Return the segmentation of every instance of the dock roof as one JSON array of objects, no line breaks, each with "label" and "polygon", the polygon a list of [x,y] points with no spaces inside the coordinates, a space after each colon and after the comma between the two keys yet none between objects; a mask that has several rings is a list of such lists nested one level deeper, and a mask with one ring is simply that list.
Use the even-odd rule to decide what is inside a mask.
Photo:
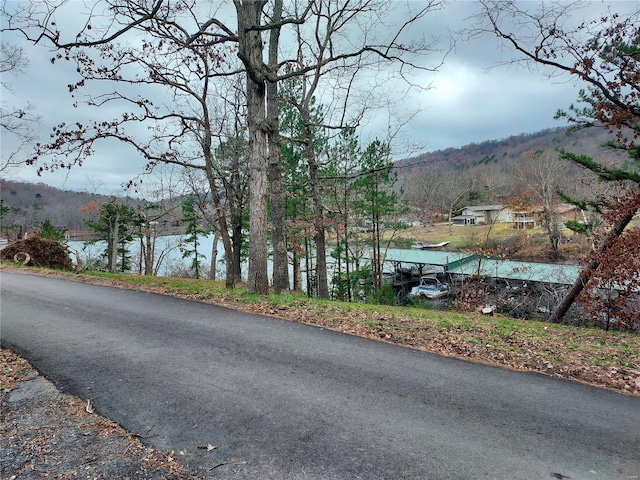
[{"label": "dock roof", "polygon": [[477,254],[465,252],[459,252],[432,250],[412,249],[395,249],[389,248],[384,253],[385,261],[401,263],[411,263],[421,265],[435,265],[442,266],[448,269],[454,268],[459,265],[477,258]]},{"label": "dock roof", "polygon": [[525,281],[530,281],[561,284],[572,284],[579,275],[581,266],[577,265],[556,264],[503,260],[472,253],[434,250],[406,249],[387,249],[385,256],[385,262],[410,263],[418,265],[435,265],[444,267],[449,273],[469,275],[477,274],[491,277]]},{"label": "dock roof", "polygon": [[576,265],[554,264],[504,260],[486,257],[482,257],[473,262],[468,263],[449,269],[450,273],[467,274],[465,275],[476,274],[485,275],[491,277],[515,280],[540,282],[569,285],[574,283],[580,272],[580,266]]}]

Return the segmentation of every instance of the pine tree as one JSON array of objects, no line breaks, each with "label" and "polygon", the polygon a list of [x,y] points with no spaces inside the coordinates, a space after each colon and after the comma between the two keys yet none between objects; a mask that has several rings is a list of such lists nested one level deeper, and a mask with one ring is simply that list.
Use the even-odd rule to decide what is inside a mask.
[{"label": "pine tree", "polygon": [[200,278],[201,263],[207,257],[198,250],[200,245],[199,236],[206,235],[210,232],[206,229],[201,227],[201,219],[197,209],[196,204],[193,198],[187,198],[182,203],[182,212],[183,216],[182,220],[186,223],[186,236],[183,241],[188,245],[183,251],[182,258],[187,258],[192,257],[191,267],[193,270],[196,278]]}]

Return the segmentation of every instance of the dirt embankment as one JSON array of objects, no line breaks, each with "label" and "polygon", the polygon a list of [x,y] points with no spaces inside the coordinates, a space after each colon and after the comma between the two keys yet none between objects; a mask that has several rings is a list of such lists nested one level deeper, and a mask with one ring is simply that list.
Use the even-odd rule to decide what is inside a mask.
[{"label": "dirt embankment", "polygon": [[94,412],[91,404],[60,392],[25,360],[6,349],[0,349],[0,450],[2,454],[0,477],[4,480],[66,479],[75,478],[110,479],[139,479],[154,480],[183,479],[196,480],[197,476],[191,475],[176,453],[159,451],[144,445],[136,435],[127,432],[117,424]]}]

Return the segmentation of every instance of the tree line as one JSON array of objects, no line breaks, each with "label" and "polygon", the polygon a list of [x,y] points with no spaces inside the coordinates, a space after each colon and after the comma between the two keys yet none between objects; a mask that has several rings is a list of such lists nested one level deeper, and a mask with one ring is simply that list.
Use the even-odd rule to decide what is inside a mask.
[{"label": "tree line", "polygon": [[[290,252],[315,250],[313,289],[319,297],[328,298],[326,234],[331,227],[339,239],[336,257],[346,276],[360,269],[350,250],[349,226],[366,217],[371,236],[373,285],[378,285],[382,226],[401,209],[392,186],[390,137],[347,148],[353,131],[371,106],[392,106],[378,88],[392,79],[408,79],[411,73],[436,70],[444,58],[428,39],[406,35],[419,19],[444,6],[439,1],[408,2],[403,14],[389,2],[316,0],[286,3],[282,0],[236,0],[212,10],[194,0],[126,0],[106,3],[100,16],[89,13],[78,30],[60,30],[54,16],[64,11],[64,4],[4,4],[5,30],[18,32],[28,39],[58,50],[51,62],[74,61],[80,80],[68,87],[76,102],[84,102],[102,112],[118,106],[118,117],[56,126],[49,142],[37,144],[26,162],[44,170],[76,167],[92,155],[104,139],[118,139],[147,160],[145,171],[129,185],[139,188],[145,174],[170,165],[204,177],[208,210],[224,247],[227,287],[233,287],[238,279],[237,260],[242,254],[242,236],[248,231],[248,291],[266,294],[271,284],[277,293],[290,288]],[[503,1],[482,0],[475,27],[466,36],[493,35],[520,57],[513,60],[577,78],[586,88],[577,94],[580,105],[558,113],[580,127],[592,124],[611,132],[610,148],[626,153],[627,163],[612,166],[595,159],[561,151],[559,156],[616,185],[617,190],[585,200],[564,192],[566,200],[607,216],[610,229],[593,235],[594,249],[581,278],[551,318],[558,322],[575,297],[593,286],[603,287],[605,265],[624,273],[608,290],[636,292],[638,266],[626,246],[637,248],[636,229],[628,227],[638,210],[638,111],[638,10],[622,15],[616,13],[571,27],[562,27],[578,5],[555,3],[543,10]],[[160,88],[171,97],[171,102],[158,101],[145,93],[151,88]],[[606,300],[624,313],[630,308],[620,294]],[[450,218],[461,194],[447,188]],[[114,86],[100,95],[87,91],[90,85],[107,83]],[[336,160],[343,148],[361,151],[341,164]],[[266,265],[270,247],[274,272],[270,282]],[[147,135],[139,135],[138,125],[150,127]],[[544,204],[550,192],[546,186],[540,199]],[[533,168],[540,180],[545,168]],[[552,248],[556,231],[548,231]]]},{"label": "tree line", "polygon": [[[89,15],[80,31],[66,37],[53,19],[61,6],[22,6],[4,11],[9,30],[18,31],[35,42],[46,43],[60,51],[51,61],[75,61],[81,79],[69,88],[79,102],[84,88],[96,80],[122,85],[120,90],[84,100],[97,107],[119,103],[124,111],[117,119],[96,121],[92,124],[59,124],[50,143],[40,145],[28,163],[39,163],[39,169],[70,168],[82,162],[102,139],[114,138],[127,143],[147,160],[147,171],[167,163],[205,172],[227,261],[226,285],[234,286],[233,245],[225,211],[233,192],[229,177],[216,171],[215,150],[219,144],[243,131],[248,147],[249,209],[248,290],[257,293],[267,293],[270,284],[267,274],[267,249],[270,242],[274,267],[273,286],[277,292],[289,288],[279,116],[280,86],[289,80],[298,84],[289,90],[287,101],[299,113],[310,179],[311,198],[315,214],[315,237],[319,296],[327,297],[326,265],[321,198],[318,182],[319,161],[316,157],[313,131],[318,128],[310,110],[320,88],[331,93],[323,102],[326,106],[322,128],[338,129],[351,127],[367,106],[361,105],[348,109],[355,94],[354,81],[367,72],[381,72],[382,64],[396,64],[404,71],[434,69],[424,59],[433,52],[431,42],[416,39],[405,45],[402,37],[411,24],[442,5],[437,1],[409,5],[403,18],[384,17],[392,7],[384,2],[366,0],[357,2],[318,0],[303,2],[232,1],[234,15],[222,7],[214,11],[195,1],[185,0],[173,2],[143,0],[107,3],[111,18]],[[163,86],[172,96],[171,105],[158,105],[142,94],[131,95],[127,86]],[[126,128],[138,123],[153,123],[156,134],[141,139]],[[279,39],[285,35],[295,48],[284,48]],[[374,24],[388,28],[370,29]]]}]

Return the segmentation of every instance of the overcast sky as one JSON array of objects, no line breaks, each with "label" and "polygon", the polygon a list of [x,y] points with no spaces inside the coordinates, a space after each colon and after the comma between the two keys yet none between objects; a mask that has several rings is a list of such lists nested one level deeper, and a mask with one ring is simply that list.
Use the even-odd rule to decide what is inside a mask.
[{"label": "overcast sky", "polygon": [[[404,129],[404,136],[421,146],[414,154],[502,138],[522,133],[532,133],[550,127],[562,126],[552,117],[558,108],[565,108],[576,99],[579,85],[566,79],[549,80],[542,72],[536,73],[523,68],[496,66],[499,62],[513,56],[510,52],[502,50],[496,37],[486,36],[469,43],[459,42],[436,73],[425,74],[419,78],[423,84],[432,84],[431,90],[414,93],[406,98],[406,106],[413,108],[420,105],[421,111]],[[52,53],[45,48],[22,44],[30,59],[30,65],[26,74],[16,77],[4,75],[2,80],[11,82],[13,94],[3,90],[2,101],[10,105],[34,104],[42,118],[42,137],[45,142],[53,126],[63,121],[91,118],[92,113],[74,109],[67,85],[77,80],[73,66],[64,62],[50,63]],[[96,191],[100,193],[122,192],[121,184],[129,180],[142,170],[145,160],[124,151],[117,145],[104,143],[82,167],[73,169],[68,173],[45,173],[38,178],[33,167],[3,174],[8,178],[45,183],[63,189]],[[466,19],[476,12],[475,3],[459,1],[450,3],[443,11],[428,14],[417,28],[441,36],[443,49],[449,45],[448,34],[469,25]],[[388,123],[386,112],[379,112],[362,131],[363,138],[384,134],[383,129]],[[612,3],[616,9],[634,2],[593,2],[585,12],[585,17],[606,9]],[[11,145],[3,133],[2,152],[4,158]],[[2,41],[19,43],[18,37],[3,35]]]}]

